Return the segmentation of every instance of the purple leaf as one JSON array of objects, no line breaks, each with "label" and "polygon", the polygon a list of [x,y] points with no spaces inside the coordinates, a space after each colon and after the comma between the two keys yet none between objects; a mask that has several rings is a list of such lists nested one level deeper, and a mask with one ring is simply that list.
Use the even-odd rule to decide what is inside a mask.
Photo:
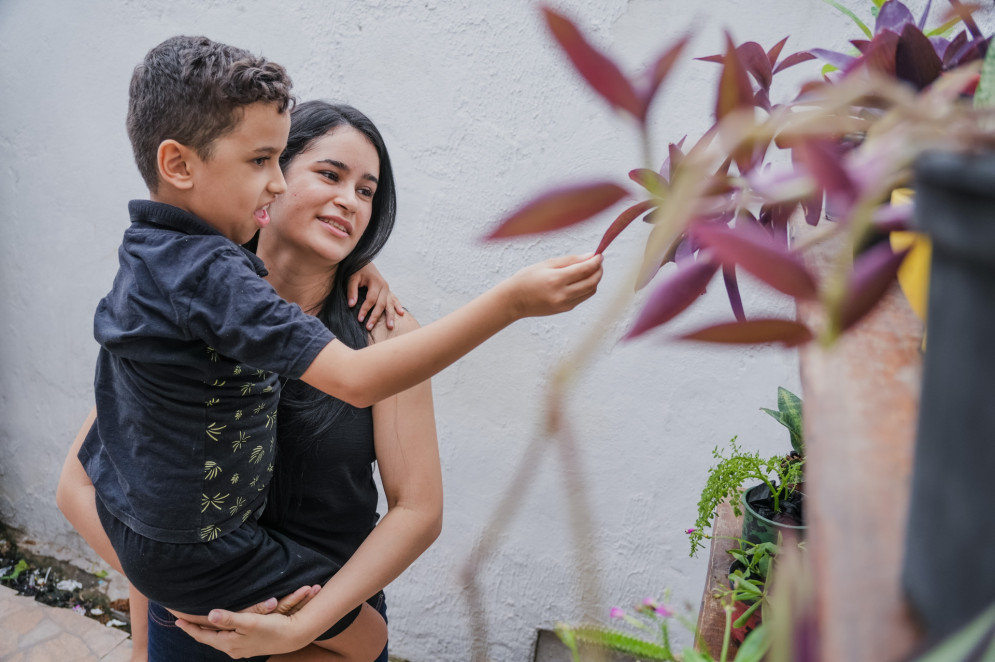
[{"label": "purple leaf", "polygon": [[912,24],[906,24],[897,43],[895,58],[895,71],[897,78],[912,83],[917,89],[921,90],[936,80],[942,72],[942,61],[935,51],[932,44],[924,34]]},{"label": "purple leaf", "polygon": [[907,204],[889,205],[883,205],[875,210],[872,219],[876,232],[885,233],[907,230],[909,226],[909,222],[912,217],[913,209],[913,204]]},{"label": "purple leaf", "polygon": [[660,87],[667,77],[689,40],[689,36],[685,36],[660,55],[651,69],[649,83],[642,97],[643,107],[641,120],[644,124],[648,110]]},{"label": "purple leaf", "polygon": [[[848,73],[863,63],[870,70],[879,71],[890,76],[895,76],[895,67],[896,51],[899,38],[898,34],[886,30],[875,36],[857,62],[853,63],[846,71]],[[889,0],[893,3],[897,0]]]},{"label": "purple leaf", "polygon": [[820,189],[817,193],[810,197],[802,200],[801,203],[805,217],[806,223],[811,226],[817,226],[821,219],[823,207],[824,192]]},{"label": "purple leaf", "polygon": [[634,338],[672,319],[690,305],[704,292],[707,285],[718,269],[718,264],[707,259],[681,263],[674,274],[658,286],[651,295],[629,332],[625,335],[624,339]]},{"label": "purple leaf", "polygon": [[955,36],[952,40],[947,40],[941,37],[931,37],[930,40],[938,54],[942,59],[944,68],[947,69],[953,67],[956,56],[960,49],[964,47],[968,40],[968,35],[966,31],[962,31]]},{"label": "purple leaf", "polygon": [[679,165],[684,156],[682,149],[683,144],[686,138],[686,135],[677,143],[670,143],[668,146],[668,155],[661,167],[660,173],[664,176],[667,181],[671,180],[675,170]]},{"label": "purple leaf", "polygon": [[977,40],[983,39],[983,35],[977,24],[973,18],[973,12],[978,8],[975,6],[965,6],[958,0],[949,0],[951,7],[951,13],[960,17],[971,34]]},{"label": "purple leaf", "polygon": [[754,96],[754,105],[770,113],[772,107],[769,98],[768,90],[761,87]]},{"label": "purple leaf", "polygon": [[898,0],[889,0],[881,6],[875,24],[875,34],[879,34],[886,29],[899,34],[907,23],[915,25],[915,20],[911,11],[902,3]]},{"label": "purple leaf", "polygon": [[815,280],[798,256],[779,245],[766,233],[714,226],[699,226],[694,229],[693,234],[703,245],[709,248],[723,264],[737,264],[754,276],[778,290],[798,299],[813,299],[818,292]]},{"label": "purple leaf", "polygon": [[733,43],[730,35],[726,33],[727,50],[726,50],[715,109],[716,120],[720,120],[733,111],[744,108],[751,108],[753,104],[753,90],[746,70]]},{"label": "purple leaf", "polygon": [[601,254],[620,233],[634,220],[642,214],[655,208],[654,200],[645,200],[631,206],[622,212],[613,222],[603,236],[596,251],[597,254]]},{"label": "purple leaf", "polygon": [[847,172],[843,164],[839,145],[825,140],[809,140],[800,143],[796,146],[794,152],[798,159],[826,192],[842,205],[848,208],[858,196],[858,188]]},{"label": "purple leaf", "polygon": [[897,272],[909,249],[894,253],[888,243],[884,242],[870,248],[856,259],[849,279],[846,297],[841,308],[840,329],[846,330],[865,316],[882,297],[895,279]]},{"label": "purple leaf", "polygon": [[809,342],[813,337],[812,332],[803,324],[796,321],[780,319],[758,319],[747,321],[740,321],[709,326],[680,336],[682,339],[725,344],[759,344],[779,342],[790,348]]},{"label": "purple leaf", "polygon": [[724,63],[724,55],[720,54],[714,55],[694,58],[695,60],[708,62],[722,64]]},{"label": "purple leaf", "polygon": [[774,67],[789,37],[785,37],[771,48],[767,51],[767,55],[769,63],[772,68]]},{"label": "purple leaf", "polygon": [[492,239],[546,232],[563,228],[583,221],[606,209],[628,195],[625,189],[611,182],[598,182],[594,183],[561,188],[544,194],[531,201],[503,221],[485,238]]},{"label": "purple leaf", "polygon": [[733,313],[737,320],[742,322],[746,319],[741,296],[738,286],[734,265],[728,264],[722,267],[723,278],[729,300]]},{"label": "purple leaf", "polygon": [[737,53],[746,70],[755,78],[762,89],[770,89],[772,73],[770,61],[765,50],[756,42],[750,41],[744,43],[737,47]]},{"label": "purple leaf", "polygon": [[817,58],[813,53],[803,51],[794,53],[788,56],[774,68],[773,73],[775,74],[786,69],[794,66],[803,62]]},{"label": "purple leaf", "polygon": [[855,57],[829,50],[816,48],[808,51],[813,55],[833,66],[841,70],[847,70],[857,59]]},{"label": "purple leaf", "polygon": [[918,29],[921,31],[925,31],[925,28],[929,12],[930,12],[932,0],[928,0],[922,14],[917,24]]},{"label": "purple leaf", "polygon": [[549,29],[577,70],[593,89],[613,106],[629,113],[641,121],[644,115],[645,105],[640,99],[631,83],[613,61],[589,44],[583,35],[569,19],[547,7],[542,8]]}]

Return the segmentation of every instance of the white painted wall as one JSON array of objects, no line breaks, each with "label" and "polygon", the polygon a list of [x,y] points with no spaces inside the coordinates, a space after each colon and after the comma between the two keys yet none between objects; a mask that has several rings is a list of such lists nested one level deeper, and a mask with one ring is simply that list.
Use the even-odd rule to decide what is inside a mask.
[{"label": "white painted wall", "polygon": [[[448,0],[354,2],[177,0],[0,0],[0,216],[5,240],[0,243],[0,517],[70,556],[94,558],[62,519],[52,501],[65,450],[92,402],[92,311],[112,280],[127,199],[146,196],[124,130],[129,72],[151,46],[176,33],[200,33],[259,52],[289,67],[301,99],[320,97],[351,102],[375,119],[388,141],[399,182],[400,223],[379,265],[422,324],[437,318],[522,266],[554,254],[592,250],[611,217],[555,235],[487,245],[479,238],[504,215],[545,187],[579,178],[610,176],[620,180],[640,162],[633,131],[582,86],[545,31],[534,3]],[[787,434],[757,409],[772,404],[778,384],[798,388],[795,354],[758,349],[723,351],[669,342],[663,334],[616,346],[635,309],[609,324],[605,341],[570,393],[569,408],[596,533],[585,541],[600,562],[603,600],[586,611],[607,615],[607,608],[673,589],[674,603],[697,609],[706,559],[688,559],[684,529],[691,524],[712,447],[738,434],[742,443],[772,453],[786,448]],[[462,662],[469,658],[471,635],[460,569],[485,531],[529,444],[540,437],[547,372],[597,326],[638,255],[645,227],[635,227],[609,250],[600,296],[568,315],[519,323],[434,380],[446,489],[446,521],[442,537],[389,591],[392,651],[415,662]],[[521,662],[529,658],[535,629],[581,616],[562,460],[548,446],[520,505],[479,576],[491,639],[488,656],[496,662]],[[723,27],[769,46],[790,33],[788,53],[807,46],[841,47],[854,32],[848,21],[818,0],[711,0],[705,4],[676,0],[577,0],[557,3],[633,73],[685,30],[695,31],[694,55],[718,52]],[[661,155],[666,141],[699,134],[710,121],[716,65],[687,62],[655,107],[652,120]],[[690,322],[729,316],[720,287],[716,286]],[[747,309],[786,308],[746,290]]]}]

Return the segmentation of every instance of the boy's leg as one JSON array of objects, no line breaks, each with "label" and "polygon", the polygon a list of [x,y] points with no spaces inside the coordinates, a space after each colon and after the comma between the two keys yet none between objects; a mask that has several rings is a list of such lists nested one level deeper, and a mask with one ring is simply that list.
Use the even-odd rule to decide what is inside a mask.
[{"label": "boy's leg", "polygon": [[343,630],[330,638],[318,640],[306,648],[292,653],[270,656],[269,661],[276,662],[374,662],[387,644],[387,629],[385,621],[379,612],[367,603],[364,603],[354,621]]}]

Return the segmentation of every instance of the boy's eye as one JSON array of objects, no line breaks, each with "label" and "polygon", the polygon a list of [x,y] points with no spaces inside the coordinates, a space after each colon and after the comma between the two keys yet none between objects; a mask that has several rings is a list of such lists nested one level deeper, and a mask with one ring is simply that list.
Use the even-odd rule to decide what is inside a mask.
[{"label": "boy's eye", "polygon": [[269,157],[259,157],[254,159],[253,158],[253,163],[258,166],[262,166],[266,164],[266,162],[271,158]]}]

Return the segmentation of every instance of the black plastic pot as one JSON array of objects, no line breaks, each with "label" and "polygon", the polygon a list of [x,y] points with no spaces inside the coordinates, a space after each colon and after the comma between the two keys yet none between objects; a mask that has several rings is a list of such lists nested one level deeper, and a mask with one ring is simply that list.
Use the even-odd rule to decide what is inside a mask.
[{"label": "black plastic pot", "polygon": [[930,639],[941,638],[969,620],[995,601],[995,420],[995,155],[970,156],[938,153],[923,156],[916,166],[915,220],[918,228],[932,237],[933,245],[927,327],[927,341],[902,581],[911,602],[922,618]]}]

